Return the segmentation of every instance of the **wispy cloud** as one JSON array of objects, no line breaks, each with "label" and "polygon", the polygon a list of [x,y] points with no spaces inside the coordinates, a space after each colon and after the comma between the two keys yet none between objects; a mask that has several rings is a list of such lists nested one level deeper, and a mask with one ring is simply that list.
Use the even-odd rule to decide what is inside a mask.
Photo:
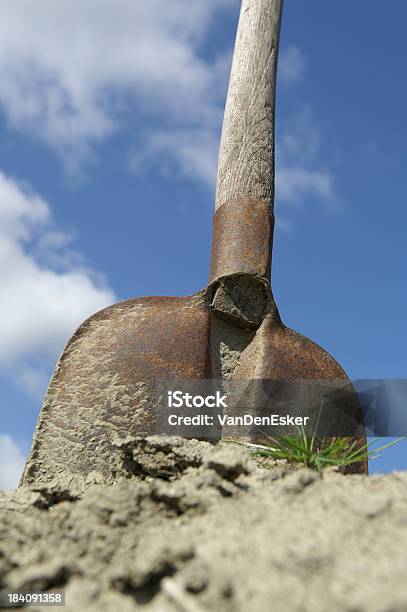
[{"label": "wispy cloud", "polygon": [[278,196],[283,202],[294,203],[303,200],[307,195],[311,194],[322,199],[331,201],[334,197],[333,178],[331,174],[327,172],[310,170],[299,166],[282,166],[278,173],[277,190]]},{"label": "wispy cloud", "polygon": [[213,189],[216,175],[217,158],[219,145],[219,137],[215,130],[199,128],[189,128],[191,129],[167,130],[151,132],[146,139],[142,150],[131,155],[130,164],[134,172],[142,173],[147,169],[158,164],[164,174],[175,171],[185,178],[201,182]]},{"label": "wispy cloud", "polygon": [[290,85],[295,83],[302,79],[305,73],[306,67],[306,61],[304,56],[298,47],[291,45],[280,53],[278,70],[279,79],[279,83],[285,85]]},{"label": "wispy cloud", "polygon": [[14,129],[27,131],[56,150],[72,169],[91,149],[92,145],[107,137],[120,126],[122,116],[130,100],[132,110],[157,118],[172,126],[212,125],[219,110],[218,101],[223,92],[217,86],[224,59],[223,55],[206,62],[200,55],[199,47],[216,13],[224,6],[237,6],[233,0],[183,0],[136,2],[132,0],[57,0],[42,0],[40,9],[36,0],[21,0],[17,3],[4,3],[0,25],[0,104],[10,124]]},{"label": "wispy cloud", "polygon": [[[134,172],[143,173],[154,167],[174,177],[194,180],[214,188],[223,105],[231,59],[231,49],[212,54],[210,59],[202,53],[202,43],[209,41],[212,25],[222,9],[238,12],[239,5],[235,0],[150,0],[146,2],[99,0],[42,0],[40,11],[35,0],[4,3],[0,25],[0,104],[10,126],[43,141],[61,156],[69,170],[75,170],[86,156],[117,130],[124,129],[133,134],[129,165]],[[311,109],[304,105],[285,121],[278,117],[277,166],[277,193],[279,200],[288,205],[299,203],[312,196],[332,209],[339,207],[333,172],[323,161],[320,130]],[[286,95],[296,99],[308,66],[301,49],[292,44],[281,50],[279,61],[279,83]]]},{"label": "wispy cloud", "polygon": [[0,434],[0,490],[15,489],[17,486],[24,467],[25,459],[23,452],[19,446],[9,434]]},{"label": "wispy cloud", "polygon": [[55,228],[49,204],[26,186],[0,172],[0,274],[2,281],[0,285],[0,366],[28,392],[41,395],[48,380],[48,366],[54,363],[65,342],[82,320],[97,310],[114,301],[114,294],[97,276],[93,271],[85,266],[81,255],[68,248],[71,238]]},{"label": "wispy cloud", "polygon": [[310,105],[302,104],[286,116],[279,126],[277,134],[276,199],[278,205],[282,204],[285,214],[305,205],[311,201],[316,202],[327,212],[337,212],[343,209],[343,201],[337,190],[335,177],[332,169],[324,159],[324,139],[318,122]]}]

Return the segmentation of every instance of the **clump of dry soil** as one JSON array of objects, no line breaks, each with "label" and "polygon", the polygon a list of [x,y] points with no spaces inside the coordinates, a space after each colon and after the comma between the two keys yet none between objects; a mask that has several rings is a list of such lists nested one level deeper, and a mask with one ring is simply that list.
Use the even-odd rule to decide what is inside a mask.
[{"label": "clump of dry soil", "polygon": [[201,612],[205,611],[342,612],[405,612],[407,608],[407,473],[368,477],[330,472],[321,477],[308,469],[290,470],[282,463],[256,465],[245,448],[224,444],[215,447],[207,443],[176,438],[132,438],[118,445],[118,481],[113,485],[78,478],[0,494],[0,590],[65,590],[67,612],[92,611]]}]

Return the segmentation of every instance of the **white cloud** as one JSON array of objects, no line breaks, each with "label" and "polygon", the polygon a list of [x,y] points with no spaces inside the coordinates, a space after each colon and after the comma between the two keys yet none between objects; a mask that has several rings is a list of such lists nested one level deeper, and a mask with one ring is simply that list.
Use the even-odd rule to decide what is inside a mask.
[{"label": "white cloud", "polygon": [[285,49],[284,49],[279,58],[278,74],[279,78],[279,83],[290,85],[300,80],[304,76],[306,65],[305,59],[298,47],[292,45]]},{"label": "white cloud", "polygon": [[152,114],[171,125],[212,125],[219,112],[217,101],[223,93],[217,86],[223,58],[218,56],[212,62],[204,61],[199,55],[199,47],[216,12],[228,4],[237,8],[235,0],[149,0],[145,2],[130,0],[43,0],[39,8],[37,0],[21,0],[2,4],[0,27],[0,103],[10,124],[16,129],[28,131],[57,150],[71,166],[89,151],[91,145],[112,133],[120,124],[120,115],[128,103],[134,113],[138,110]]},{"label": "white cloud", "polygon": [[0,172],[0,274],[2,281],[0,285],[0,365],[29,392],[37,394],[43,391],[47,381],[49,364],[53,363],[69,337],[82,320],[94,312],[114,301],[114,294],[107,286],[96,279],[95,274],[84,266],[79,253],[76,258],[66,249],[69,238],[53,227],[50,207],[45,201],[26,186],[15,181]]},{"label": "white cloud", "polygon": [[12,437],[6,434],[0,434],[0,490],[14,489],[18,486],[19,480],[23,470],[25,462],[24,454]]},{"label": "white cloud", "polygon": [[[77,169],[79,162],[100,142],[119,129],[134,130],[141,124],[143,130],[134,136],[130,165],[137,173],[154,164],[165,172],[195,180],[214,188],[223,104],[231,58],[232,40],[228,52],[212,53],[212,60],[203,57],[200,45],[207,40],[220,9],[227,7],[237,13],[239,6],[237,0],[150,0],[146,2],[126,0],[42,0],[40,9],[36,0],[20,0],[2,4],[0,27],[0,105],[8,122],[14,129],[26,132],[43,141],[62,157],[70,169]],[[278,136],[277,193],[283,202],[294,203],[312,195],[333,205],[336,199],[332,172],[320,162],[321,137],[315,121],[310,120],[310,110],[306,108],[289,118]],[[281,50],[279,61],[279,85],[297,85],[305,74],[306,61],[302,51],[294,44]],[[64,259],[76,257],[65,248]]]}]

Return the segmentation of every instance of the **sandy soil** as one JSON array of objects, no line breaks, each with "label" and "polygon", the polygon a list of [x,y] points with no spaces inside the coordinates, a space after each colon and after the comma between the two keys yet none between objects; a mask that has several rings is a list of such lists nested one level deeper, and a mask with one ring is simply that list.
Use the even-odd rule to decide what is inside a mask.
[{"label": "sandy soil", "polygon": [[175,438],[133,438],[119,445],[112,463],[116,465],[117,483],[111,484],[73,478],[68,482],[62,479],[36,489],[26,488],[0,494],[0,590],[65,590],[67,611],[127,611],[140,610],[162,612],[245,611],[300,612],[405,612],[407,608],[407,472],[381,476],[345,476],[331,471],[322,477],[306,469],[291,470],[283,463],[255,464],[245,448],[224,444],[214,447],[206,443]]}]

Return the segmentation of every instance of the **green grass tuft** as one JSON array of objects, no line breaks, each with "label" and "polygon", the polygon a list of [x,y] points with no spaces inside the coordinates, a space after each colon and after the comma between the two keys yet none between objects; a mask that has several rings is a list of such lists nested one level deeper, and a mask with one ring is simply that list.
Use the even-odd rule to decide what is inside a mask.
[{"label": "green grass tuft", "polygon": [[255,456],[268,457],[277,460],[282,459],[291,462],[300,463],[319,472],[329,467],[336,467],[340,468],[369,459],[370,460],[377,458],[382,451],[406,439],[402,437],[378,448],[373,447],[377,443],[378,438],[363,446],[358,446],[358,441],[347,437],[322,438],[314,436],[307,436],[304,427],[298,429],[296,433],[291,435],[283,435],[276,438],[268,436],[269,444],[263,445],[240,442],[234,442],[252,449]]}]

